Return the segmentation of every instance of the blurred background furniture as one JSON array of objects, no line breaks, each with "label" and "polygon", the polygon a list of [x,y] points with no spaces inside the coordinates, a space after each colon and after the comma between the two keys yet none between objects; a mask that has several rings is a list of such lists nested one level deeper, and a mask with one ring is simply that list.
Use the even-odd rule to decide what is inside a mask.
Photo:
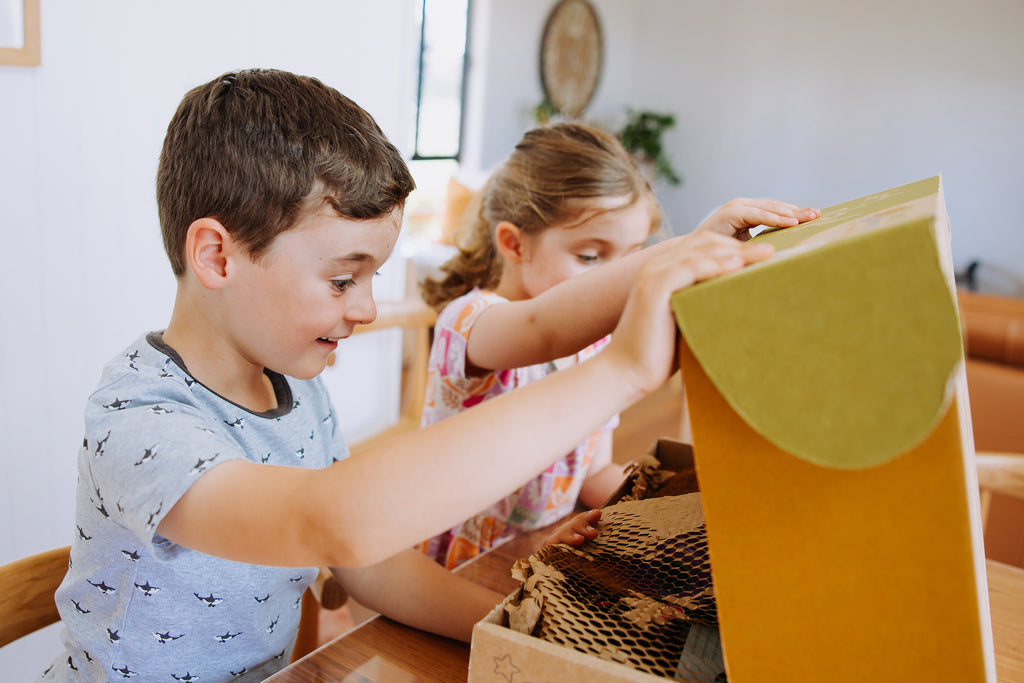
[{"label": "blurred background furniture", "polygon": [[981,498],[981,513],[983,522],[986,557],[1019,567],[1024,567],[1024,490],[1024,453],[982,452],[975,454]]},{"label": "blurred background furniture", "polygon": [[1024,453],[1024,349],[1024,299],[958,290],[958,300],[964,334],[967,377],[976,450]]},{"label": "blurred background furniture", "polygon": [[[986,556],[1009,564],[1024,567],[1024,495],[1019,495],[1023,456],[1006,455],[997,457],[991,454],[1024,454],[1024,299],[990,294],[981,294],[959,289],[957,295],[965,341],[966,371],[975,449],[978,454],[979,478],[983,491],[983,513],[990,520],[985,527]],[[1013,487],[994,484],[1010,483],[1013,471],[1018,473],[1016,496]]]},{"label": "blurred background furniture", "polygon": [[397,422],[385,429],[350,446],[350,451],[355,454],[378,442],[399,434],[419,428],[425,394],[428,362],[436,313],[414,292],[401,301],[378,301],[378,316],[372,324],[356,327],[355,334],[361,334],[394,328],[401,328],[403,332],[402,373],[399,418]]}]

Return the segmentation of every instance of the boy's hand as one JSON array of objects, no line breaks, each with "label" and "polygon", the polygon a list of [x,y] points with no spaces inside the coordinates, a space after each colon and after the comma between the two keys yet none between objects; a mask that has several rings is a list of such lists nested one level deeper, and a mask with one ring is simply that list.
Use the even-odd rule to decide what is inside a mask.
[{"label": "boy's hand", "polygon": [[600,353],[616,363],[621,363],[619,371],[636,393],[634,400],[661,386],[675,369],[673,364],[676,348],[677,326],[671,311],[670,298],[674,292],[696,283],[739,270],[747,265],[766,260],[774,253],[774,248],[767,242],[744,242],[709,231],[699,231],[675,240],[666,240],[661,249],[647,260],[638,274],[618,325],[613,332],[611,343]]},{"label": "boy's hand", "polygon": [[743,239],[746,231],[759,225],[774,227],[790,227],[820,217],[820,210],[802,207],[785,202],[769,199],[757,199],[735,198],[718,209],[699,226],[695,231],[709,231],[728,236],[736,236]]},{"label": "boy's hand", "polygon": [[557,528],[544,541],[544,546],[562,543],[574,546],[579,546],[586,540],[591,540],[597,537],[599,533],[598,529],[593,526],[600,518],[602,512],[598,509],[592,509],[577,514]]}]

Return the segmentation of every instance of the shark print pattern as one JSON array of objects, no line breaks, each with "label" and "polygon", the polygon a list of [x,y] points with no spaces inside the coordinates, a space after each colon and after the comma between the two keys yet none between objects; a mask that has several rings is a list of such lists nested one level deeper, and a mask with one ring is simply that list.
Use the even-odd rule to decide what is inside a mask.
[{"label": "shark print pattern", "polygon": [[165,515],[196,480],[218,464],[236,459],[294,467],[321,468],[348,456],[327,392],[319,379],[300,381],[267,372],[281,407],[265,413],[251,413],[220,397],[190,375],[181,359],[155,333],[141,338],[109,363],[86,408],[86,428],[79,448],[76,516],[68,575],[55,596],[65,629],[66,651],[45,669],[41,681],[89,680],[260,681],[286,666],[301,612],[301,595],[316,576],[316,568],[294,569],[248,565],[208,556],[177,545],[159,535],[158,528]]}]

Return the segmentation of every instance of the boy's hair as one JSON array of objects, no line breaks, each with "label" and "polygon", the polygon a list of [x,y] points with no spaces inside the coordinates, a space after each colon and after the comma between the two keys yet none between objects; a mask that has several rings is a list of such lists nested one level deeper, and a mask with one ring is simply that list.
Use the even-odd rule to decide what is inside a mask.
[{"label": "boy's hair", "polygon": [[379,217],[404,204],[415,184],[402,156],[369,114],[347,97],[316,79],[277,70],[255,69],[229,72],[186,93],[167,129],[157,173],[157,199],[164,245],[176,278],[185,272],[184,244],[190,224],[203,217],[216,218],[256,261],[279,234],[295,226],[304,215],[327,204],[341,217],[359,220]]},{"label": "boy's hair", "polygon": [[607,197],[629,197],[628,207],[639,201],[649,201],[652,217],[651,234],[656,233],[661,223],[660,209],[649,184],[635,160],[613,134],[585,124],[564,123],[529,130],[516,146],[512,154],[490,177],[482,189],[476,193],[467,210],[465,220],[454,236],[459,252],[442,266],[443,277],[425,279],[421,286],[422,296],[428,304],[439,310],[452,300],[476,287],[494,288],[500,280],[503,262],[494,242],[494,229],[501,221],[508,221],[527,234],[536,233],[554,225],[564,224],[579,217],[583,212],[594,208],[589,200]]}]

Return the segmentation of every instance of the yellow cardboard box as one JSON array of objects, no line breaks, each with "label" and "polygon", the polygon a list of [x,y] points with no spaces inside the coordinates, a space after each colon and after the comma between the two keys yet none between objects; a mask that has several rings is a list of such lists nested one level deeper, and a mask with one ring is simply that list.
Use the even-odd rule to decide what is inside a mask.
[{"label": "yellow cardboard box", "polygon": [[823,210],[822,218],[796,228],[760,235],[781,250],[770,262],[678,292],[672,302],[683,336],[681,362],[706,521],[721,633],[730,683],[754,681],[995,681],[976,476],[949,245],[949,231],[940,179],[935,177]]},{"label": "yellow cardboard box", "polygon": [[[723,646],[729,682],[996,681],[959,321],[955,303],[948,227],[940,179],[936,177],[824,209],[819,220],[754,238],[773,242],[780,252],[769,262],[677,292],[672,303],[683,334],[681,361],[704,508]],[[470,681],[647,682],[662,679],[502,628],[500,606],[474,628]]]}]

